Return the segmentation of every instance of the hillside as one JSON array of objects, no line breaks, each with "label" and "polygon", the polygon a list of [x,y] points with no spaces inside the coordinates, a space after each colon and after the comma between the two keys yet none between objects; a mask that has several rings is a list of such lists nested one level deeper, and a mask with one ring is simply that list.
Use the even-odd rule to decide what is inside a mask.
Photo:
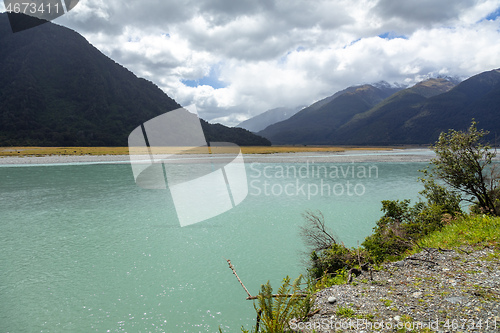
[{"label": "hillside", "polygon": [[358,144],[377,143],[381,144],[404,143],[402,142],[396,142],[391,138],[408,119],[415,116],[420,112],[421,104],[425,102],[429,98],[448,91],[454,87],[453,83],[444,79],[431,79],[421,82],[410,88],[405,89],[394,94],[366,112],[357,115],[331,135],[330,139],[334,141],[352,144]]},{"label": "hillside", "polygon": [[432,78],[405,89],[391,88],[385,84],[351,87],[337,93],[302,110],[290,119],[275,124],[258,133],[267,138],[274,144],[290,144],[357,145],[389,145],[412,144],[430,144],[436,141],[440,133],[449,129],[463,130],[469,126],[472,119],[476,120],[479,126],[491,132],[488,138],[491,142],[495,141],[500,125],[500,70],[490,70],[476,75],[460,83],[453,79]]},{"label": "hillside", "polygon": [[337,129],[350,120],[357,114],[365,112],[389,96],[400,90],[400,88],[395,88],[385,85],[379,85],[378,87],[371,85],[361,85],[363,86],[350,87],[318,102],[302,110],[287,120],[274,124],[257,133],[267,138],[274,144],[331,144],[330,136]]},{"label": "hillside", "polygon": [[[401,92],[384,101],[370,110],[354,118],[337,130],[330,140],[338,144],[358,144],[362,145],[371,144],[379,145],[396,144],[429,144],[436,141],[440,133],[450,128],[462,130],[467,128],[473,118],[478,122],[478,126],[491,132],[488,140],[494,140],[500,126],[500,70],[492,70],[474,76],[443,93],[429,96],[421,84]],[[450,84],[442,81],[443,89],[449,88]]]},{"label": "hillside", "polygon": [[[69,29],[50,23],[43,24],[31,29],[13,34],[6,14],[0,14],[0,146],[126,146],[128,136],[133,129],[145,121],[181,106],[151,82],[137,77],[131,72],[104,55],[77,33]],[[214,125],[201,121],[208,141],[223,141],[227,139],[239,145],[270,145],[269,141],[242,129],[233,129],[220,125]]]},{"label": "hillside", "polygon": [[236,127],[243,128],[253,132],[258,132],[273,124],[287,119],[291,117],[301,110],[304,107],[288,108],[284,107],[280,107],[266,111],[256,116],[246,120],[237,125]]}]

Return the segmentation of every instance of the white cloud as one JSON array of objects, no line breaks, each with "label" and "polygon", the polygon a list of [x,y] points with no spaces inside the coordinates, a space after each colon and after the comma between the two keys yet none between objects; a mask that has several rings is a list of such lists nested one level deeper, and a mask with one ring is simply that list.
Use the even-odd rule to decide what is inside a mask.
[{"label": "white cloud", "polygon": [[[500,19],[489,21],[483,19],[500,7],[500,0],[397,0],[324,0],[312,2],[304,0],[218,0],[196,1],[148,0],[126,3],[113,0],[82,0],[71,12],[56,21],[81,33],[93,44],[105,53],[137,74],[154,82],[180,103],[184,105],[196,103],[201,116],[208,120],[234,125],[248,117],[274,107],[310,104],[350,85],[380,81],[413,83],[417,80],[434,75],[456,75],[467,77],[479,72],[499,67],[500,51]],[[205,85],[191,87],[184,84],[185,80],[199,80],[205,77],[219,82],[221,87]],[[383,34],[405,38],[379,38]]]}]

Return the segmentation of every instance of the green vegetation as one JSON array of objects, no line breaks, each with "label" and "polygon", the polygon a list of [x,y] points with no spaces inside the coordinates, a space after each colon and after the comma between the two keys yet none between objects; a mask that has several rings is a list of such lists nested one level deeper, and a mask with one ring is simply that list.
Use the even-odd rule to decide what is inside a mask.
[{"label": "green vegetation", "polygon": [[[304,297],[303,291],[300,289],[301,275],[291,284],[288,275],[284,280],[276,295],[273,295],[273,290],[269,282],[261,286],[261,290],[258,295],[257,304],[254,303],[254,307],[257,313],[257,323],[255,328],[252,332],[278,333],[291,332],[290,325],[290,321],[295,318],[299,320],[305,320],[307,316],[312,308],[313,300],[311,292]],[[242,332],[251,332],[242,328]]]},{"label": "green vegetation", "polygon": [[441,134],[438,141],[433,148],[438,158],[431,160],[434,168],[431,172],[431,176],[434,176],[441,180],[459,196],[461,196],[474,205],[475,212],[480,213],[487,213],[495,215],[500,215],[500,190],[499,188],[500,176],[492,164],[492,159],[496,156],[496,152],[492,151],[490,146],[481,144],[481,139],[490,132],[479,130],[476,127],[476,122],[473,121],[467,132],[451,130],[446,133]]},{"label": "green vegetation", "polygon": [[382,203],[385,214],[378,222],[374,229],[374,233],[366,238],[362,245],[366,250],[370,259],[374,262],[379,263],[388,260],[396,260],[408,250],[414,247],[420,238],[443,227],[455,213],[448,211],[441,205],[418,202],[411,208],[409,200],[397,201],[383,201]]},{"label": "green vegetation", "polygon": [[[419,241],[420,247],[437,248],[458,248],[465,245],[476,247],[493,246],[500,249],[500,218],[483,215],[471,215],[462,217],[445,226],[442,230],[428,235]],[[419,247],[415,247],[412,252],[417,252]]]},{"label": "green vegetation", "polygon": [[392,300],[384,299],[380,299],[380,300],[384,305],[385,307],[389,307],[391,306],[393,302]]},{"label": "green vegetation", "polygon": [[355,311],[352,309],[348,307],[343,307],[339,306],[336,311],[336,315],[342,318],[351,318],[355,315]]},{"label": "green vegetation", "polygon": [[336,285],[346,284],[348,279],[348,273],[346,269],[342,269],[338,270],[332,274],[325,272],[313,286],[313,290],[314,292]]}]

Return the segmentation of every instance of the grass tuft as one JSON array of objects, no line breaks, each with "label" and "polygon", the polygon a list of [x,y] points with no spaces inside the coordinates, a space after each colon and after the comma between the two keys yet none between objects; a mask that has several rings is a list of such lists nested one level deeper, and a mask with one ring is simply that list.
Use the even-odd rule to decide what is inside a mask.
[{"label": "grass tuft", "polygon": [[[431,233],[420,240],[419,244],[421,247],[440,248],[445,248],[452,249],[467,245],[478,248],[488,246],[500,249],[500,218],[483,215],[476,215],[459,218],[453,223],[446,226],[438,232]],[[418,252],[420,248],[415,248],[413,252]]]}]

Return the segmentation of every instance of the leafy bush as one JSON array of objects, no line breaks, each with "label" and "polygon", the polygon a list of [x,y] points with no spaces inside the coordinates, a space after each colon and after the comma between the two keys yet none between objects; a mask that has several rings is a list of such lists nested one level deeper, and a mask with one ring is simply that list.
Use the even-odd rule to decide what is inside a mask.
[{"label": "leafy bush", "polygon": [[476,122],[472,121],[471,125],[466,132],[462,131],[449,130],[447,133],[441,133],[437,142],[432,148],[436,154],[436,158],[431,160],[434,167],[432,171],[432,175],[444,182],[447,186],[458,193],[463,193],[463,200],[474,204],[476,209],[485,214],[500,215],[499,189],[500,185],[500,175],[497,171],[492,163],[493,159],[496,155],[496,150],[492,150],[490,146],[482,143],[483,139],[489,132],[476,129]]},{"label": "leafy bush", "polygon": [[436,230],[440,230],[456,216],[462,214],[459,203],[463,200],[472,203],[472,213],[483,214],[500,215],[500,176],[491,160],[497,155],[489,146],[481,143],[482,139],[488,132],[477,129],[474,120],[466,132],[452,130],[441,134],[438,141],[432,148],[436,154],[436,158],[431,160],[432,168],[423,171],[426,178],[421,179],[424,185],[424,189],[421,193],[428,202],[419,202],[411,208],[409,200],[382,201],[384,216],[378,221],[373,234],[365,239],[363,245],[375,261],[380,262],[389,259],[395,259],[417,244],[418,240]]},{"label": "leafy bush", "polygon": [[311,266],[308,270],[312,277],[316,279],[320,278],[325,274],[330,274],[335,275],[342,270],[348,270],[358,264],[358,257],[355,250],[349,249],[342,244],[332,244],[329,248],[319,251],[312,251],[310,258],[310,262]]},{"label": "leafy bush", "polygon": [[433,198],[426,203],[422,202],[417,202],[414,206],[410,206],[410,200],[382,201],[382,210],[384,214],[377,224],[372,235],[368,236],[362,244],[372,260],[379,263],[386,260],[397,259],[408,250],[414,247],[419,239],[432,232],[442,229],[455,216],[462,213],[456,201],[456,197],[452,195],[449,197],[441,197],[439,204]]}]

